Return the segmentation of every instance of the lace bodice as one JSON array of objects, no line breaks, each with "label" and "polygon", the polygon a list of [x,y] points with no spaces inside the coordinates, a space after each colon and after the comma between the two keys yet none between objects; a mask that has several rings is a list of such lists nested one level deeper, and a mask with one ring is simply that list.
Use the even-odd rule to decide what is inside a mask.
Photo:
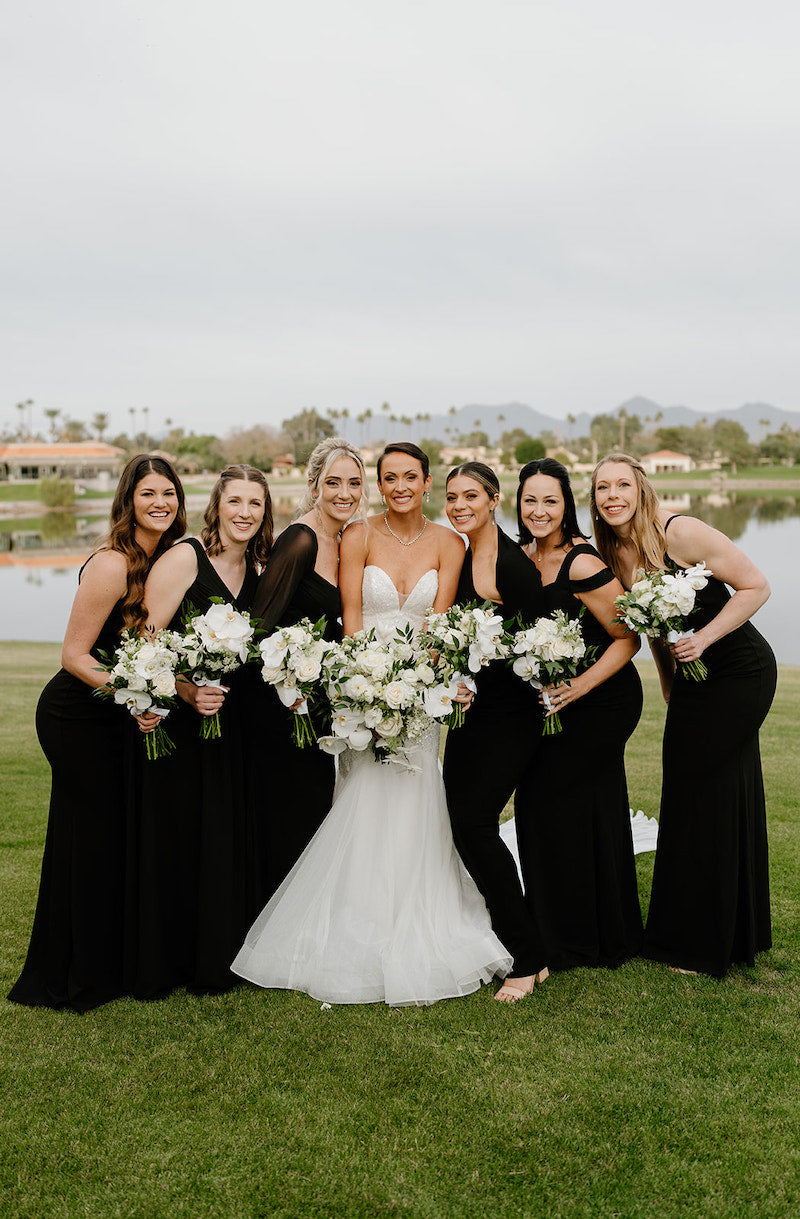
[{"label": "lace bodice", "polygon": [[421,628],[427,611],[432,606],[438,590],[438,572],[434,569],[425,572],[404,600],[386,572],[378,566],[369,565],[364,568],[362,587],[362,615],[364,630],[375,629],[377,639],[387,641],[396,629],[410,623],[416,631]]}]

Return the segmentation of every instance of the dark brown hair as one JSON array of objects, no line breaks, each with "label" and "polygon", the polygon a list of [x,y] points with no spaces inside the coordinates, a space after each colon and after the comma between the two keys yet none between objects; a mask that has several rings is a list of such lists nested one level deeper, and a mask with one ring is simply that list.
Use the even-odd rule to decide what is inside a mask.
[{"label": "dark brown hair", "polygon": [[[179,538],[184,534],[186,527],[185,495],[179,477],[170,462],[161,456],[145,454],[133,457],[124,468],[117,486],[111,510],[109,535],[105,547],[119,552],[125,556],[128,568],[126,593],[122,603],[123,624],[133,632],[138,632],[146,620],[146,612],[143,602],[145,581],[151,564]],[[133,496],[137,485],[150,473],[159,474],[171,482],[177,494],[178,508],[174,520],[160,538],[153,554],[149,557],[135,539],[136,523]]]},{"label": "dark brown hair", "polygon": [[258,484],[264,492],[265,504],[264,517],[260,528],[249,541],[246,550],[246,563],[253,568],[265,564],[272,547],[274,525],[271,497],[266,477],[263,472],[248,464],[237,464],[226,467],[221,473],[213,489],[204,514],[205,525],[200,534],[200,539],[209,556],[219,555],[224,550],[219,533],[219,505],[226,487],[230,482],[239,480]]},{"label": "dark brown hair", "polygon": [[520,544],[524,545],[532,541],[533,537],[522,519],[521,506],[524,484],[531,477],[540,474],[556,479],[560,484],[565,507],[561,527],[561,535],[559,546],[566,546],[571,543],[573,537],[577,536],[586,539],[586,535],[581,530],[579,526],[576,507],[568,472],[562,464],[553,458],[546,457],[530,461],[520,470],[517,497],[517,515]]},{"label": "dark brown hair", "polygon": [[470,478],[477,482],[486,492],[490,499],[500,494],[500,485],[496,473],[485,463],[474,461],[467,461],[453,468],[447,476],[446,485],[454,478],[462,475]]},{"label": "dark brown hair", "polygon": [[400,453],[405,454],[420,462],[425,480],[429,477],[430,465],[428,455],[418,446],[410,442],[396,442],[386,446],[377,461],[377,476],[379,483],[381,478],[381,467],[384,458],[392,453]]}]

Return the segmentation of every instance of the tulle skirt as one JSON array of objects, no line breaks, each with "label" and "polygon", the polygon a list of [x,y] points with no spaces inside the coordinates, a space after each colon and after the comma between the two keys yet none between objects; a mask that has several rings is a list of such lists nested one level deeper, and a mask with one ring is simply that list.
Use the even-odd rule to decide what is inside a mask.
[{"label": "tulle skirt", "polygon": [[491,929],[485,903],[454,849],[437,754],[438,728],[414,752],[415,772],[374,760],[370,752],[342,754],[333,807],[300,859],[254,923],[231,969],[262,987],[300,990],[331,1004],[382,1002],[394,1005],[420,1005],[469,993],[496,975],[506,976],[512,960]]}]

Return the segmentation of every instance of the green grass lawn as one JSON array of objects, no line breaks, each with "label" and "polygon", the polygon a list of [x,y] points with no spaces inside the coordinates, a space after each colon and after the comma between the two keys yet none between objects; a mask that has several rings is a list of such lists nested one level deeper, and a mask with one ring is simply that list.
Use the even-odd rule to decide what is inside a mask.
[{"label": "green grass lawn", "polygon": [[[800,1211],[800,965],[800,824],[797,791],[799,669],[782,668],[775,706],[761,735],[770,817],[775,948],[752,969],[734,969],[724,982],[674,975],[666,968],[636,960],[617,971],[577,971],[552,978],[530,998],[514,1006],[495,1004],[489,990],[427,1008],[343,1007],[326,1010],[307,996],[246,988],[208,999],[180,993],[161,1003],[117,1002],[83,1016],[0,1004],[3,1021],[3,1104],[0,1113],[0,1208],[4,1216],[531,1216],[791,1216]],[[0,960],[4,995],[22,965],[34,902],[46,818],[48,774],[33,733],[32,713],[41,686],[57,665],[57,645],[0,643],[2,685],[0,827],[3,909]],[[657,811],[663,708],[650,664],[642,664],[646,712],[629,748],[629,783],[633,808]],[[643,908],[647,907],[653,855],[637,859]]]}]

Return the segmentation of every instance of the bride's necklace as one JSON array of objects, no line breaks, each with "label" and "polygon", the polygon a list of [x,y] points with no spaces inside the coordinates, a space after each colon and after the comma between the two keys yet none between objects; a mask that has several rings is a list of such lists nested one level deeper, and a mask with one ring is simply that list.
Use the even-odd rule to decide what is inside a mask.
[{"label": "bride's necklace", "polygon": [[428,518],[423,515],[423,524],[421,529],[414,537],[407,541],[398,536],[388,523],[388,510],[383,513],[384,522],[388,531],[391,535],[396,540],[404,547],[408,547],[414,544],[423,535],[428,523]]}]

